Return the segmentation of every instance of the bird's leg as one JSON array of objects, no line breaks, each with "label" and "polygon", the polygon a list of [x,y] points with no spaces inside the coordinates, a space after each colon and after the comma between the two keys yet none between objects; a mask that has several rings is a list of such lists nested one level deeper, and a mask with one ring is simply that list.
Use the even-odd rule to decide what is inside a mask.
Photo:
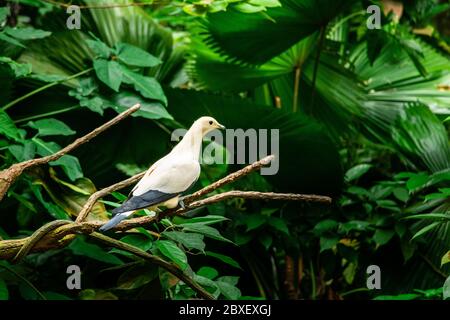
[{"label": "bird's leg", "polygon": [[183,198],[180,198],[178,202],[179,206],[183,209],[185,209],[185,207],[186,207],[184,203]]}]

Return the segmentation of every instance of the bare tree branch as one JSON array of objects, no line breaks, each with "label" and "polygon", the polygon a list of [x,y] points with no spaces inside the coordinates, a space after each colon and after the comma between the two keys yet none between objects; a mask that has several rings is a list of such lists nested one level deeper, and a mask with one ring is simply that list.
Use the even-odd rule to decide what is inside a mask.
[{"label": "bare tree branch", "polygon": [[51,155],[14,164],[10,167],[4,170],[0,171],[0,202],[10,187],[15,181],[25,170],[38,165],[46,164],[50,162],[55,161],[85,143],[124,119],[139,109],[141,105],[137,104],[123,112],[112,119],[84,136],[77,139],[73,142],[57,152]]}]

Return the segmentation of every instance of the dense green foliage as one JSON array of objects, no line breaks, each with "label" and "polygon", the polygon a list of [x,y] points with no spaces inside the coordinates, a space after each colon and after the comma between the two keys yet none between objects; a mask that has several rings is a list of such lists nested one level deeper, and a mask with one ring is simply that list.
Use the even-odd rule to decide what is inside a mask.
[{"label": "dense green foliage", "polygon": [[[187,217],[173,217],[111,236],[172,262],[219,299],[442,299],[450,296],[450,147],[449,142],[450,82],[450,2],[436,0],[402,1],[393,8],[401,11],[401,18],[385,10],[380,29],[367,29],[368,5],[393,6],[385,1],[304,0],[178,1],[98,9],[91,5],[132,4],[132,0],[77,0],[69,3],[82,5],[80,30],[68,30],[65,7],[38,0],[0,1],[0,171],[18,162],[49,155],[138,102],[142,109],[69,155],[23,173],[0,203],[0,241],[28,236],[50,220],[74,219],[87,199],[94,191],[138,173],[172,149],[171,132],[178,127],[187,128],[198,116],[211,115],[228,128],[280,129],[279,173],[271,177],[253,173],[216,191],[247,190],[319,194],[334,197],[332,206],[290,202],[232,199],[188,212]],[[85,236],[77,236],[67,247],[31,254],[18,264],[0,259],[0,299],[179,299],[196,297],[193,290],[168,272],[125,251],[108,247]],[[127,189],[98,200],[88,219],[107,221],[111,211],[126,198]],[[193,190],[206,186],[240,167],[233,164],[203,164],[201,175]],[[67,290],[67,266],[78,265],[82,268],[82,290]],[[367,290],[367,266],[380,265],[382,275],[381,290]],[[147,209],[136,215],[152,214]]]}]

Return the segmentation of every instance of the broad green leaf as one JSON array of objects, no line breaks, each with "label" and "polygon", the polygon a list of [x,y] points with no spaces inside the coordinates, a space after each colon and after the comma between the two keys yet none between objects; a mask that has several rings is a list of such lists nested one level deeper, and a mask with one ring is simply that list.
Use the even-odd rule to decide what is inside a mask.
[{"label": "broad green leaf", "polygon": [[202,276],[212,280],[218,276],[219,274],[217,270],[211,267],[205,266],[204,266],[200,268],[196,274],[200,276]]},{"label": "broad green leaf", "polygon": [[132,71],[127,68],[122,66],[121,70],[123,74],[123,80],[125,83],[133,85],[135,89],[144,97],[147,98],[161,101],[165,105],[167,105],[167,99],[159,83],[155,78],[142,75]]},{"label": "broad green leaf", "polygon": [[32,65],[28,63],[19,63],[15,61],[8,57],[0,57],[0,64],[7,64],[11,69],[14,73],[15,78],[21,78],[28,75],[32,72]]},{"label": "broad green leaf", "polygon": [[122,71],[118,62],[114,61],[109,61],[102,59],[95,59],[94,62],[94,69],[98,78],[105,84],[112,89],[117,92],[122,82],[123,75]]},{"label": "broad green leaf", "polygon": [[134,105],[138,103],[142,106],[137,112],[133,113],[132,117],[142,117],[148,119],[169,119],[173,120],[173,117],[169,114],[167,110],[162,103],[158,101],[154,101],[147,99],[143,98],[139,95],[130,91],[125,90],[121,90],[120,94],[116,94],[111,97],[111,103],[113,104],[113,108],[118,112],[122,112]]},{"label": "broad green leaf", "polygon": [[271,226],[276,230],[280,231],[286,234],[287,235],[289,235],[289,230],[285,221],[281,218],[280,218],[272,216],[268,219],[268,224]]},{"label": "broad green leaf", "polygon": [[429,176],[425,173],[418,173],[408,179],[406,185],[409,191],[411,191],[413,190],[421,187],[428,183],[429,179]]},{"label": "broad green leaf", "polygon": [[38,134],[41,136],[45,136],[60,135],[67,136],[72,135],[76,133],[75,131],[71,130],[71,128],[61,121],[53,118],[46,118],[48,119],[43,119],[35,121],[30,121],[26,124],[32,128],[38,130]]},{"label": "broad green leaf", "polygon": [[6,283],[3,279],[0,278],[0,300],[8,300],[9,298],[9,292]]},{"label": "broad green leaf", "polygon": [[99,113],[101,115],[103,115],[103,110],[104,102],[102,98],[98,97],[94,97],[92,98],[82,98],[80,101],[80,106],[89,108],[91,111]]},{"label": "broad green leaf", "polygon": [[31,141],[24,141],[23,145],[11,145],[7,148],[19,162],[20,162],[28,160],[33,159],[35,155],[36,148],[35,144]]},{"label": "broad green leaf", "polygon": [[[214,46],[232,58],[255,64],[263,63],[288,49],[302,39],[326,26],[328,22],[339,14],[354,1],[334,0],[305,0],[301,1],[281,0],[281,7],[267,8],[266,15],[256,13],[250,14],[234,10],[229,10],[208,15],[206,25],[209,42]],[[260,11],[260,7],[249,4],[238,4],[242,10]]]},{"label": "broad green leaf", "polygon": [[238,284],[239,278],[238,276],[222,276],[218,278],[217,277],[216,281],[225,282],[231,285],[236,286]]},{"label": "broad green leaf", "polygon": [[320,238],[320,252],[322,252],[326,250],[331,249],[339,242],[339,237],[337,236],[323,236],[321,237]]},{"label": "broad green leaf", "polygon": [[194,224],[190,223],[192,224],[181,224],[178,226],[183,227],[183,231],[187,231],[199,233],[204,235],[207,237],[217,240],[232,243],[234,243],[228,239],[224,238],[217,229],[214,228],[203,224]]},{"label": "broad green leaf", "polygon": [[223,216],[213,215],[206,215],[208,216],[190,218],[186,218],[178,216],[174,216],[173,223],[180,225],[193,224],[201,224],[208,225],[231,220]]},{"label": "broad green leaf", "polygon": [[373,166],[370,164],[359,164],[355,166],[347,171],[345,175],[345,180],[349,182],[357,179],[369,171],[369,169]]},{"label": "broad green leaf", "polygon": [[321,235],[321,234],[335,230],[338,226],[338,223],[334,220],[330,219],[326,219],[322,221],[321,221],[315,225],[313,231],[319,235]]},{"label": "broad green leaf", "polygon": [[377,229],[373,237],[373,239],[377,245],[383,245],[389,242],[395,234],[395,231],[393,230]]},{"label": "broad green leaf", "polygon": [[367,230],[370,226],[370,222],[361,220],[353,220],[345,223],[340,224],[339,226],[339,230],[341,230],[345,233],[355,230],[358,231],[363,231]]},{"label": "broad green leaf", "polygon": [[258,228],[263,225],[267,221],[267,217],[263,215],[259,214],[249,214],[251,215],[246,215],[241,219],[242,223],[246,225],[247,228],[246,229],[247,232]]},{"label": "broad green leaf", "polygon": [[205,251],[206,255],[209,256],[213,257],[229,265],[242,270],[242,269],[237,261],[230,257],[225,255],[214,252],[209,251]]},{"label": "broad green leaf", "polygon": [[18,41],[14,38],[9,36],[5,33],[4,32],[0,32],[0,40],[1,40],[19,47],[25,48],[25,47],[22,43]]},{"label": "broad green leaf", "polygon": [[16,28],[6,27],[4,31],[5,32],[10,36],[17,39],[22,40],[28,40],[41,39],[47,37],[51,35],[51,32],[46,31],[30,27],[20,28]]},{"label": "broad green leaf", "polygon": [[144,251],[148,251],[153,246],[153,242],[148,237],[141,235],[127,235],[120,239],[122,241],[126,243],[136,247]]},{"label": "broad green leaf", "polygon": [[12,120],[4,110],[0,108],[0,134],[17,141],[20,140],[20,135],[19,131]]},{"label": "broad green leaf", "polygon": [[237,300],[241,295],[241,291],[233,285],[230,284],[226,282],[220,281],[215,281],[216,284],[219,288],[222,295],[226,298],[230,300]]},{"label": "broad green leaf", "polygon": [[149,53],[138,47],[129,44],[123,43],[118,43],[116,46],[117,56],[120,61],[124,63],[132,66],[145,67],[153,67],[158,65],[162,63],[162,61]]},{"label": "broad green leaf", "polygon": [[89,47],[94,53],[96,56],[101,58],[108,59],[112,53],[112,49],[109,48],[106,44],[99,40],[92,40],[88,39],[90,40],[86,40],[86,42]]},{"label": "broad green leaf", "polygon": [[44,182],[40,181],[35,181],[33,185],[32,183],[30,186],[33,193],[39,201],[53,218],[58,219],[64,219],[68,220],[69,218],[68,214],[62,209],[57,205],[51,202],[49,202],[44,199],[40,185],[41,185],[45,188]]},{"label": "broad green leaf", "polygon": [[55,161],[49,163],[50,165],[55,166],[61,166],[64,171],[69,178],[73,181],[83,177],[83,174],[81,166],[78,159],[74,156],[70,155],[64,155],[59,159]]},{"label": "broad green leaf", "polygon": [[88,257],[95,260],[111,264],[119,265],[124,263],[117,257],[104,251],[103,248],[95,244],[89,243],[82,238],[78,236],[75,240],[70,243],[68,247],[73,253],[73,254]]},{"label": "broad green leaf", "polygon": [[185,252],[180,249],[173,241],[165,240],[159,240],[155,242],[156,246],[162,254],[171,260],[176,264],[183,270],[184,270],[188,267],[187,258]]},{"label": "broad green leaf", "polygon": [[200,234],[196,233],[190,233],[175,231],[165,231],[161,234],[172,240],[179,243],[180,243],[186,247],[188,249],[196,249],[200,251],[204,251],[205,247],[205,244],[203,240],[204,236]]},{"label": "broad green leaf", "polygon": [[140,265],[134,266],[126,270],[119,278],[117,282],[117,289],[126,290],[131,290],[142,287],[152,281],[158,277],[158,268],[154,266],[150,266],[147,264],[143,264],[145,265]]},{"label": "broad green leaf", "polygon": [[0,7],[0,25],[4,24],[3,23],[7,18],[10,13],[10,8],[8,7]]}]

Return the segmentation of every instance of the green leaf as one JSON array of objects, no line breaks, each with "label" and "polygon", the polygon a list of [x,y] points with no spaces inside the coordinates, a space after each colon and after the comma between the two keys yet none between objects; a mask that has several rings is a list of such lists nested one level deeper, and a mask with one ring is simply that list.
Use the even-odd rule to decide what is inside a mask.
[{"label": "green leaf", "polygon": [[249,231],[254,230],[258,228],[263,225],[266,221],[266,216],[259,214],[251,214],[245,216],[241,219],[242,221],[247,227],[246,231],[248,232]]},{"label": "green leaf", "polygon": [[347,171],[345,175],[345,180],[348,182],[352,181],[357,179],[369,171],[369,169],[373,166],[370,164],[358,164]]},{"label": "green leaf", "polygon": [[373,237],[373,239],[377,245],[383,245],[389,242],[395,234],[395,231],[393,230],[377,229]]},{"label": "green leaf", "polygon": [[126,290],[131,290],[142,287],[152,281],[158,277],[158,268],[153,266],[149,266],[148,264],[143,264],[145,265],[140,265],[134,266],[126,270],[119,278],[117,282],[117,289]]},{"label": "green leaf", "polygon": [[165,240],[159,240],[155,242],[156,246],[162,254],[171,260],[175,263],[183,270],[184,270],[188,267],[187,258],[185,252],[180,249],[173,241]]},{"label": "green leaf", "polygon": [[32,128],[38,130],[38,134],[41,136],[45,136],[60,135],[67,136],[72,135],[76,133],[75,131],[71,130],[71,128],[61,121],[53,118],[44,119],[35,121],[29,121],[27,125]]},{"label": "green leaf", "polygon": [[417,238],[429,232],[442,223],[440,222],[434,222],[426,226],[421,229],[416,233],[414,235],[412,238],[412,240]]},{"label": "green leaf", "polygon": [[103,115],[103,110],[104,102],[102,98],[98,97],[94,97],[92,98],[82,98],[80,101],[80,106],[89,108],[91,111],[101,114],[99,115]]},{"label": "green leaf", "polygon": [[28,75],[32,72],[32,65],[28,63],[18,63],[10,58],[8,57],[0,57],[0,64],[7,64],[11,69],[14,73],[15,78],[21,78]]},{"label": "green leaf", "polygon": [[407,187],[409,191],[412,191],[413,190],[421,187],[428,183],[429,179],[429,176],[425,173],[417,173],[419,174],[414,174],[413,176],[409,178],[406,184]]},{"label": "green leaf", "polygon": [[0,40],[1,40],[19,47],[26,48],[22,43],[9,36],[2,32],[0,32]]},{"label": "green leaf", "polygon": [[14,38],[21,40],[28,40],[41,39],[47,37],[51,35],[51,32],[33,28],[32,27],[18,28],[14,28],[6,27],[4,30],[8,35]]},{"label": "green leaf", "polygon": [[436,213],[435,212],[431,213],[419,214],[405,217],[402,219],[422,219],[441,220],[450,220],[450,214],[442,213]]},{"label": "green leaf", "polygon": [[158,65],[163,62],[149,53],[135,46],[129,44],[123,43],[118,43],[116,46],[117,56],[120,61],[124,63],[132,66],[145,67],[153,67]]},{"label": "green leaf", "polygon": [[115,265],[120,265],[124,263],[117,257],[104,251],[100,246],[90,243],[86,242],[82,237],[78,237],[73,241],[72,241],[68,247],[73,253],[73,254],[88,257],[95,260]]},{"label": "green leaf", "polygon": [[235,5],[234,8],[235,9],[243,13],[255,13],[260,12],[265,10],[267,9],[263,6],[258,6],[243,2]]},{"label": "green leaf", "polygon": [[321,235],[321,234],[335,230],[338,226],[338,223],[334,220],[330,219],[326,219],[317,223],[313,230],[316,234]]},{"label": "green leaf", "polygon": [[70,155],[64,155],[59,159],[55,161],[49,163],[50,165],[55,166],[61,166],[64,171],[71,181],[74,181],[78,179],[83,177],[83,174],[81,166],[78,159],[74,156]]},{"label": "green leaf", "polygon": [[375,297],[373,300],[413,300],[419,298],[420,296],[419,294],[415,294],[411,293],[412,294],[402,294],[394,296],[392,295],[383,295]]},{"label": "green leaf", "polygon": [[125,83],[133,85],[135,89],[144,97],[147,98],[161,101],[165,105],[167,105],[167,99],[159,83],[155,78],[142,75],[134,72],[125,67],[121,66],[121,69],[123,73],[123,80]]},{"label": "green leaf", "polygon": [[148,251],[153,246],[153,242],[148,237],[141,235],[127,235],[120,239],[120,241],[121,241],[136,247],[144,251]]},{"label": "green leaf", "polygon": [[0,278],[0,300],[8,300],[9,298],[9,292],[6,283],[3,279]]},{"label": "green leaf", "polygon": [[59,301],[68,300],[72,300],[71,298],[67,296],[56,292],[50,291],[47,291],[43,292],[44,296],[48,299],[46,300]]},{"label": "green leaf", "polygon": [[443,299],[446,300],[450,298],[450,275],[446,280],[443,286]]},{"label": "green leaf", "polygon": [[273,237],[270,234],[266,233],[262,233],[258,238],[259,242],[263,245],[266,250],[268,250],[270,247],[273,241]]},{"label": "green leaf", "polygon": [[268,224],[273,227],[273,228],[286,234],[287,235],[289,235],[289,230],[286,224],[285,220],[282,219],[277,217],[271,216],[268,220]]},{"label": "green leaf", "polygon": [[205,266],[204,266],[200,268],[196,274],[212,280],[217,277],[219,273],[218,272],[217,270],[211,267]]},{"label": "green leaf", "polygon": [[2,25],[5,20],[6,20],[10,13],[10,8],[8,7],[0,7],[0,25]]},{"label": "green leaf", "polygon": [[241,295],[241,291],[233,285],[230,284],[226,282],[220,281],[215,281],[216,284],[219,288],[222,295],[226,298],[230,300],[237,300]]},{"label": "green leaf", "polygon": [[221,254],[209,251],[205,251],[206,255],[209,256],[213,257],[229,265],[242,270],[242,269],[237,261],[236,261],[232,258],[228,256]]},{"label": "green leaf", "polygon": [[235,286],[238,284],[239,278],[238,276],[222,276],[218,278],[217,277],[216,281],[228,283],[229,284]]},{"label": "green leaf", "polygon": [[[267,8],[267,15],[259,14],[250,14],[234,10],[229,10],[208,15],[206,24],[208,38],[212,46],[219,48],[230,57],[254,64],[263,63],[288,49],[302,39],[326,26],[328,22],[339,14],[354,1],[338,0],[309,0],[297,1],[281,0],[281,7]],[[245,11],[259,11],[265,8],[241,3],[237,7]]]},{"label": "green leaf", "polygon": [[450,262],[450,250],[444,254],[441,259],[441,266]]},{"label": "green leaf", "polygon": [[114,109],[119,113],[124,111],[138,103],[142,106],[137,112],[133,113],[132,117],[142,117],[148,119],[169,119],[173,120],[173,117],[169,114],[167,110],[162,103],[158,101],[154,101],[147,99],[143,98],[139,95],[130,91],[122,91],[118,94],[113,95],[110,102],[114,105]]},{"label": "green leaf", "polygon": [[86,42],[89,47],[94,53],[96,56],[101,58],[108,59],[112,53],[112,49],[109,48],[106,44],[99,40],[92,40],[88,39],[90,40],[86,40]]},{"label": "green leaf", "polygon": [[17,141],[20,140],[20,135],[19,131],[12,120],[8,115],[3,109],[0,109],[0,134],[2,134],[9,138],[10,138]]},{"label": "green leaf", "polygon": [[189,249],[196,249],[203,252],[205,248],[205,244],[203,240],[204,236],[200,234],[196,233],[190,233],[175,231],[165,231],[161,234],[172,240],[179,243],[180,243]]},{"label": "green leaf", "polygon": [[98,78],[110,88],[117,92],[119,89],[122,82],[123,74],[119,64],[115,61],[109,61],[102,59],[94,60],[94,69]]},{"label": "green leaf", "polygon": [[208,216],[190,218],[186,218],[178,216],[174,216],[173,223],[178,225],[197,224],[201,224],[208,225],[231,220],[223,216],[213,215],[206,215]]},{"label": "green leaf", "polygon": [[321,237],[320,238],[320,252],[322,252],[326,250],[331,249],[339,242],[339,237],[337,236],[323,236]]},{"label": "green leaf", "polygon": [[31,141],[24,141],[23,145],[11,145],[7,148],[19,162],[25,161],[28,160],[33,159],[35,154],[36,148],[35,144]]},{"label": "green leaf", "polygon": [[224,238],[217,229],[214,228],[203,224],[194,224],[190,223],[192,224],[181,224],[178,226],[183,227],[183,231],[187,231],[199,233],[204,235],[207,237],[217,240],[232,243],[234,243],[228,239]]}]

